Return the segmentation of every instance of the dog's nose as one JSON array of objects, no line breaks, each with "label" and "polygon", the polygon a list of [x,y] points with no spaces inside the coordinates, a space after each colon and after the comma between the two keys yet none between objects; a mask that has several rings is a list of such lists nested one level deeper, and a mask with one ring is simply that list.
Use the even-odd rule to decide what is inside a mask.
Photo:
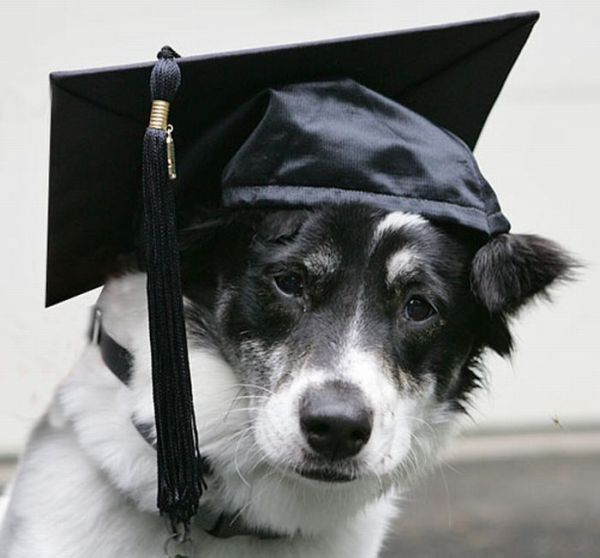
[{"label": "dog's nose", "polygon": [[300,422],[302,431],[310,447],[331,461],[351,457],[357,454],[369,440],[372,427],[372,412],[365,404],[361,395],[356,388],[349,386],[342,386],[334,384],[320,387],[316,390],[307,392],[301,400],[300,409]]}]

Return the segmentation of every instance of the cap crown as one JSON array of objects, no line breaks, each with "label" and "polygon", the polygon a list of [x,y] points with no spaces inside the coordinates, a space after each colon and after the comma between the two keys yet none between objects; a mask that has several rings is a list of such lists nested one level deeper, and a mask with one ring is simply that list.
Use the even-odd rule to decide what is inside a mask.
[{"label": "cap crown", "polygon": [[508,231],[511,226],[502,214],[494,192],[481,174],[471,151],[462,140],[400,104],[350,79],[313,82],[269,89],[254,101],[265,105],[264,113],[258,124],[226,167],[223,174],[223,201],[229,207],[267,205],[287,206],[308,205],[339,201],[368,203],[387,210],[401,210],[421,214],[431,219],[466,226],[490,235]]}]

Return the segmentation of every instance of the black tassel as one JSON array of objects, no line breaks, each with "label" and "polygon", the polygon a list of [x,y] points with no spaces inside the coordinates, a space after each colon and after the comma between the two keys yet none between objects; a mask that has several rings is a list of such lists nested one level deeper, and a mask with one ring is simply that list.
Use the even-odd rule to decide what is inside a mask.
[{"label": "black tassel", "polygon": [[[196,514],[204,486],[194,413],[183,308],[175,209],[175,182],[169,179],[167,167],[167,131],[165,114],[163,126],[157,126],[152,122],[145,132],[143,147],[143,184],[145,248],[154,405],[157,435],[158,483],[158,509],[170,519],[174,532],[180,532],[182,526],[187,530],[191,518]],[[170,47],[163,47],[151,75],[151,91],[153,100],[172,102],[180,83],[180,71],[175,59],[177,55]]]}]

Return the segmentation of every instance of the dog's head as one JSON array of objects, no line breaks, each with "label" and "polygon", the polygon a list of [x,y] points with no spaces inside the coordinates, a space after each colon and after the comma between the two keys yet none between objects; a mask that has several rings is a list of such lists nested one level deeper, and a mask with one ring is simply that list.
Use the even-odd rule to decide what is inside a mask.
[{"label": "dog's head", "polygon": [[276,470],[278,476],[309,487],[350,492],[358,485],[363,494],[375,495],[424,465],[435,451],[453,417],[462,411],[472,389],[477,386],[480,357],[486,347],[504,356],[512,350],[508,319],[533,297],[545,294],[550,284],[568,276],[572,261],[556,244],[535,236],[504,234],[486,243],[466,233],[436,226],[416,215],[384,212],[357,205],[343,205],[311,210],[236,213],[192,227],[186,233],[182,260],[190,333],[199,347],[215,349],[234,371],[238,397],[232,406],[245,417],[239,424],[237,440],[220,447],[224,461],[235,459],[238,473]]}]

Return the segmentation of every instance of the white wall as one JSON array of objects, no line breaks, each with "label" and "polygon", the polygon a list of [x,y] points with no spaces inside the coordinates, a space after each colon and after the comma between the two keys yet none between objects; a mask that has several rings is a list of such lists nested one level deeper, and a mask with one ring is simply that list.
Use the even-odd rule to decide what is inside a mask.
[{"label": "white wall", "polygon": [[489,359],[491,393],[480,394],[474,416],[481,426],[551,426],[554,415],[568,428],[583,422],[600,422],[600,373],[595,347],[600,307],[594,286],[598,284],[599,238],[597,229],[600,110],[600,3],[591,1],[346,1],[325,0],[208,2],[158,1],[44,1],[4,0],[0,5],[0,68],[0,252],[2,256],[0,283],[0,451],[19,451],[33,420],[41,413],[55,385],[65,374],[83,344],[89,306],[96,295],[90,294],[48,310],[43,309],[49,118],[48,72],[148,60],[166,42],[187,55],[427,25],[528,9],[541,9],[542,17],[484,131],[477,151],[481,167],[498,193],[515,231],[540,233],[555,238],[582,257],[589,265],[580,282],[557,293],[555,306],[541,305],[524,315],[515,330],[520,344],[512,365]]}]

